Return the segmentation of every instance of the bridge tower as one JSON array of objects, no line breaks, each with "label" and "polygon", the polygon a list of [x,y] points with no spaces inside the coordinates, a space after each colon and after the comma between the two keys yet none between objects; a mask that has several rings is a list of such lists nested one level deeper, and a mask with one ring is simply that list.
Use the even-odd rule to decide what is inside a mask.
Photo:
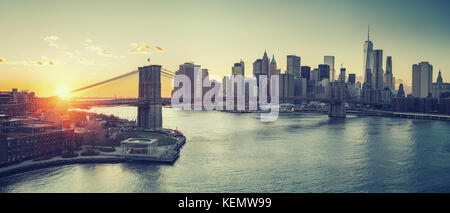
[{"label": "bridge tower", "polygon": [[343,82],[331,82],[330,85],[330,92],[329,96],[330,100],[329,109],[329,117],[336,117],[343,118],[346,116],[345,107],[345,83]]},{"label": "bridge tower", "polygon": [[139,75],[139,90],[138,107],[137,126],[139,129],[150,130],[156,130],[162,128],[162,110],[161,87],[161,65],[149,65],[151,66],[138,67]]}]

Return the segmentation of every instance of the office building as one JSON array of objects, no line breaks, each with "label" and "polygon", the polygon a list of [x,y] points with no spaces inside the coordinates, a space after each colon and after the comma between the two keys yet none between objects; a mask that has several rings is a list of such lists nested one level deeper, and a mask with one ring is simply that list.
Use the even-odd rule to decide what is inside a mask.
[{"label": "office building", "polygon": [[373,53],[372,64],[373,62],[372,71],[372,88],[377,90],[381,90],[384,89],[383,71],[382,67],[383,63],[383,51],[381,50],[374,50]]},{"label": "office building", "polygon": [[431,96],[432,90],[432,78],[433,66],[427,62],[421,62],[418,64],[414,64],[412,67],[412,96],[422,98],[426,97]]},{"label": "office building", "polygon": [[343,66],[340,70],[339,81],[341,82],[345,82],[346,78],[346,68],[343,68]]},{"label": "office building", "polygon": [[395,85],[392,70],[392,56],[387,56],[386,65],[385,76],[384,78],[385,82],[385,86],[383,87],[390,89],[390,90],[394,90],[395,89]]},{"label": "office building", "polygon": [[330,81],[330,66],[327,64],[321,64],[318,66],[319,74],[319,81],[321,81],[325,79],[328,79],[326,80]]},{"label": "office building", "polygon": [[432,97],[435,98],[440,102],[441,97],[443,93],[450,93],[450,83],[444,83],[441,75],[441,71],[439,71],[438,76],[436,83],[433,83],[432,88]]},{"label": "office building", "polygon": [[235,63],[233,67],[232,68],[232,74],[233,76],[240,75],[245,76],[245,64],[242,60],[238,63]]},{"label": "office building", "polygon": [[[43,156],[47,156],[51,154],[60,154],[62,150],[71,147],[74,141],[74,129],[68,128],[62,128],[54,123],[39,121],[20,120],[18,124],[14,118],[9,120],[16,126],[5,133],[0,133],[0,165],[5,165],[18,162],[25,160]],[[9,121],[2,121],[4,122],[10,122]]]},{"label": "office building", "polygon": [[270,65],[269,71],[270,75],[279,75],[281,70],[279,69],[277,69],[277,62],[275,60],[274,55],[273,55]]},{"label": "office building", "polygon": [[373,44],[370,40],[370,32],[368,29],[368,38],[366,42],[365,40],[364,46],[363,65],[364,80],[363,84],[363,88],[365,89],[369,89],[373,86],[371,86],[372,82],[372,70],[373,62],[372,64],[373,54]]},{"label": "office building", "polygon": [[307,66],[301,66],[301,77],[303,78],[307,78],[305,79],[310,80],[311,71],[311,67]]},{"label": "office building", "polygon": [[298,77],[300,76],[301,58],[298,56],[292,55],[288,55],[287,58],[287,72],[285,73]]},{"label": "office building", "polygon": [[354,85],[355,85],[356,78],[356,74],[352,73],[351,72],[348,76],[348,83]]},{"label": "office building", "polygon": [[[329,66],[330,74],[328,74],[329,78],[328,78],[330,81],[331,82],[335,81],[335,65],[334,67],[335,61],[335,57],[333,56],[324,56],[324,64],[328,65]],[[331,73],[331,77],[330,75]]]},{"label": "office building", "polygon": [[294,96],[294,76],[290,74],[286,73],[284,73],[279,75],[279,97],[280,103],[285,103],[289,101],[284,99]]}]

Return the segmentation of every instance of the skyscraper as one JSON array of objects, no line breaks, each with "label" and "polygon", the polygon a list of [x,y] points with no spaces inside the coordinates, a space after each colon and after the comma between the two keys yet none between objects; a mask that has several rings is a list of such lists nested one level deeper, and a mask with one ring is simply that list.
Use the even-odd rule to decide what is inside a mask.
[{"label": "skyscraper", "polygon": [[372,86],[372,70],[371,72],[372,66],[373,44],[370,40],[370,32],[368,28],[368,38],[366,42],[364,44],[364,57],[363,61],[364,71],[363,69],[364,75],[364,79],[363,88],[371,88]]},{"label": "skyscraper", "polygon": [[311,71],[311,67],[307,66],[301,66],[301,77],[303,78],[307,78],[305,79],[310,80]]},{"label": "skyscraper", "polygon": [[258,76],[258,75],[262,74],[262,59],[257,59],[253,64],[253,74],[254,76]]},{"label": "skyscraper", "polygon": [[269,59],[266,52],[265,50],[262,60],[261,74],[268,75],[269,75]]},{"label": "skyscraper", "polygon": [[320,69],[316,68],[311,71],[310,80],[314,82],[315,85],[318,84],[319,80],[319,70]]},{"label": "skyscraper", "polygon": [[[205,79],[205,78],[209,78],[208,70],[206,69],[201,69],[201,65],[196,65],[192,62],[187,62],[179,66],[179,70],[174,73],[177,75],[185,75],[190,79],[191,85],[191,100],[193,104],[194,102],[195,101],[200,101],[202,100],[194,100],[195,98],[200,99],[203,97],[204,92],[206,92],[205,88],[202,86]],[[200,72],[201,79],[198,79],[198,76],[196,76],[196,72]],[[176,91],[181,88],[177,87],[174,87],[174,91]],[[198,92],[196,95],[196,91]]]},{"label": "skyscraper", "polygon": [[404,98],[405,97],[405,93],[403,88],[403,84],[401,83],[400,83],[399,88],[397,94],[397,98]]},{"label": "skyscraper", "polygon": [[232,68],[232,74],[233,76],[240,75],[245,76],[245,64],[242,60],[238,63],[235,63],[233,67]]},{"label": "skyscraper", "polygon": [[418,97],[423,98],[428,96],[431,94],[432,90],[431,91],[432,85],[432,78],[433,66],[427,62],[421,62],[418,64],[414,64],[412,67],[412,94],[414,97]]},{"label": "skyscraper", "polygon": [[270,75],[278,75],[280,74],[280,70],[278,69],[277,68],[277,62],[275,60],[274,55],[273,55],[270,65],[269,71]]},{"label": "skyscraper", "polygon": [[328,64],[321,64],[318,66],[319,74],[319,81],[321,81],[325,79],[328,79],[329,82],[330,78],[330,68]]},{"label": "skyscraper", "polygon": [[351,72],[348,76],[348,83],[351,84],[355,84],[356,82],[356,74],[352,73]]},{"label": "skyscraper", "polygon": [[342,67],[340,70],[339,81],[341,82],[345,82],[346,78],[346,68]]},{"label": "skyscraper", "polygon": [[390,90],[394,90],[395,88],[393,77],[392,68],[392,58],[391,56],[387,56],[386,66],[385,75],[385,86],[383,87],[390,89]]},{"label": "skyscraper", "polygon": [[372,71],[372,89],[375,89],[380,90],[384,89],[383,72],[382,66],[383,64],[383,51],[381,50],[375,50],[373,51],[372,64],[373,62]]},{"label": "skyscraper", "polygon": [[324,56],[324,64],[327,64],[329,67],[331,76],[328,76],[332,78],[329,78],[330,82],[334,81],[335,77],[334,79],[335,73],[335,69],[334,64],[335,60],[334,56]]},{"label": "skyscraper", "polygon": [[287,58],[287,73],[296,76],[294,77],[298,77],[301,75],[300,72],[301,62],[301,58],[297,56],[293,55],[288,55]]}]

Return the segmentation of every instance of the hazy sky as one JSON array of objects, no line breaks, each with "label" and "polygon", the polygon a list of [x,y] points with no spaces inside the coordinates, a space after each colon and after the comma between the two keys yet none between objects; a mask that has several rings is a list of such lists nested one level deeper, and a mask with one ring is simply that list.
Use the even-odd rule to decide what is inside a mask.
[{"label": "hazy sky", "polygon": [[[362,0],[254,1],[233,0],[213,1],[170,0],[156,1],[101,1],[1,0],[0,5],[0,90],[9,90],[14,87],[35,91],[41,96],[51,96],[60,86],[73,89],[131,71],[146,63],[149,56],[153,64],[159,64],[175,72],[180,64],[190,60],[209,69],[210,73],[221,77],[230,74],[233,63],[243,59],[246,63],[246,74],[251,74],[253,61],[261,57],[266,49],[271,58],[273,53],[283,73],[286,68],[286,55],[295,54],[301,57],[302,64],[314,67],[323,62],[323,55],[335,55],[336,71],[342,63],[347,69],[347,73],[355,73],[362,78],[363,71],[363,45],[367,37],[367,25],[370,25],[374,49],[384,49],[384,68],[386,56],[393,56],[393,75],[410,86],[412,64],[427,60],[434,66],[433,81],[437,80],[437,70],[441,69],[444,81],[450,81],[450,14],[450,0],[417,1],[413,0],[380,0],[366,1]],[[115,83],[95,90],[97,95],[137,96],[136,76],[120,83]]]}]

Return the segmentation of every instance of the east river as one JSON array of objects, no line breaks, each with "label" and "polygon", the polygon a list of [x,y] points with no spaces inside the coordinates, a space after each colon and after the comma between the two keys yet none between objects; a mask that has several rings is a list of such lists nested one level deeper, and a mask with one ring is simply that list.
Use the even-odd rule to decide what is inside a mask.
[{"label": "east river", "polygon": [[[5,177],[0,179],[0,192],[450,192],[450,121],[419,120],[382,117],[370,117],[349,115],[344,119],[330,119],[326,114],[304,113],[295,113],[283,114],[274,122],[261,122],[259,113],[238,114],[218,112],[190,112],[163,108],[163,125],[167,128],[176,128],[185,134],[187,141],[177,162],[173,165],[144,164],[140,163],[118,164],[96,164],[70,165],[37,170]],[[109,107],[107,108],[91,108],[92,112],[111,114],[124,118],[136,120],[136,107]]]}]

